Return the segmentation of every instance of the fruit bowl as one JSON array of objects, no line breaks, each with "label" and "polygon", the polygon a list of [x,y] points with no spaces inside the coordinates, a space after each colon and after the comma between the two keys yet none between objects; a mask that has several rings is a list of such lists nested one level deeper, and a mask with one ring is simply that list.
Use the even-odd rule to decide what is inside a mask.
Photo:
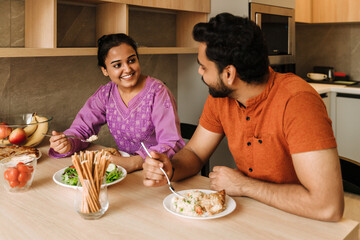
[{"label": "fruit bowl", "polygon": [[47,134],[49,127],[49,123],[53,118],[42,114],[32,113],[27,113],[25,114],[20,114],[4,116],[0,116],[0,146],[18,145],[22,145],[31,147],[35,147],[41,143],[45,136],[43,134]]}]

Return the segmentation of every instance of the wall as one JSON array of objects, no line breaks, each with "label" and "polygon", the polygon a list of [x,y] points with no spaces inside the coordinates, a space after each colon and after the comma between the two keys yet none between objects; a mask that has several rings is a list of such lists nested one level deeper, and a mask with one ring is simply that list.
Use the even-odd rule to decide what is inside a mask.
[{"label": "wall", "polygon": [[[80,56],[78,57],[41,57],[19,58],[0,58],[0,115],[33,112],[37,112],[53,117],[50,129],[62,131],[69,127],[80,108],[99,86],[107,83],[108,79],[103,76],[97,65],[97,56]],[[91,6],[76,6],[58,5],[58,18],[63,20],[58,22],[58,47],[75,46],[80,47],[89,46],[95,46],[95,22],[90,19],[95,19],[95,8]],[[0,0],[0,47],[24,47],[24,0]],[[140,62],[143,74],[150,75],[164,81],[176,98],[177,96],[177,55],[140,55]],[[98,143],[107,146],[116,146],[106,126],[100,131]],[[152,19],[160,17],[156,14],[151,14]]]},{"label": "wall", "polygon": [[313,66],[333,66],[336,72],[343,72],[349,74],[352,80],[360,81],[360,23],[347,23],[325,24],[304,24],[296,23],[296,73],[304,78],[307,72],[312,72]]}]

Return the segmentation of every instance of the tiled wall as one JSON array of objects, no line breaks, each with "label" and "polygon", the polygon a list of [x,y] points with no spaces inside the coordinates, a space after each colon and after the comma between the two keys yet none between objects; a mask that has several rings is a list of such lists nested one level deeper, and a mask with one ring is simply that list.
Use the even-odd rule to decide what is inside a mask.
[{"label": "tiled wall", "polygon": [[[0,115],[17,113],[34,112],[42,113],[53,117],[50,128],[58,131],[62,131],[69,127],[78,111],[99,86],[107,83],[108,79],[103,76],[97,65],[97,56],[80,56],[78,57],[41,57],[19,58],[0,58]],[[58,17],[68,20],[58,24],[58,46],[62,47],[73,46],[95,46],[95,38],[93,22],[85,19],[94,19],[95,12],[93,7],[75,6],[68,7],[58,5]],[[24,47],[24,0],[0,0],[0,47]],[[177,96],[177,55],[140,55],[140,63],[143,74],[152,76],[164,81],[176,98]],[[106,126],[101,129],[98,143],[107,146],[116,146]],[[156,14],[151,16],[156,19]]]},{"label": "tiled wall", "polygon": [[360,81],[360,23],[338,23],[334,24],[296,24],[296,73],[304,78],[307,72],[312,72],[313,66],[333,66],[336,72],[343,72],[349,75],[353,80]]}]

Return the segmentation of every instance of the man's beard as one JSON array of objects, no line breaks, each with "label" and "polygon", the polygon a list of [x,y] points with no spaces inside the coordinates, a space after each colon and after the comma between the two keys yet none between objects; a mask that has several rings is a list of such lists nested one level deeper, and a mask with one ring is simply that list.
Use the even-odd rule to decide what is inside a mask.
[{"label": "man's beard", "polygon": [[209,93],[212,97],[217,98],[222,98],[229,97],[229,95],[235,90],[233,90],[229,88],[223,83],[219,75],[218,81],[216,85],[217,85],[216,87],[212,87],[207,84],[206,83],[203,78],[204,77],[201,77],[202,81],[207,85],[209,89]]}]

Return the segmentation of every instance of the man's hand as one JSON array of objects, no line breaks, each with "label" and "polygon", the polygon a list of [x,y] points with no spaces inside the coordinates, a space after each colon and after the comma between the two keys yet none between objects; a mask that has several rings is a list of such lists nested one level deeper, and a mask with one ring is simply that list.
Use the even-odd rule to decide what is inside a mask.
[{"label": "man's hand", "polygon": [[146,186],[150,186],[154,187],[157,186],[161,186],[168,183],[167,182],[165,176],[161,170],[160,169],[162,167],[169,177],[170,179],[173,174],[172,165],[167,155],[154,152],[149,153],[151,154],[152,158],[151,158],[147,156],[144,163],[143,164],[143,174],[144,178],[143,183]]},{"label": "man's hand", "polygon": [[214,171],[209,174],[210,182],[210,188],[217,191],[225,190],[226,194],[233,196],[241,196],[243,195],[241,191],[243,185],[247,179],[247,178],[241,171],[227,167],[223,166],[216,166],[212,169]]}]

